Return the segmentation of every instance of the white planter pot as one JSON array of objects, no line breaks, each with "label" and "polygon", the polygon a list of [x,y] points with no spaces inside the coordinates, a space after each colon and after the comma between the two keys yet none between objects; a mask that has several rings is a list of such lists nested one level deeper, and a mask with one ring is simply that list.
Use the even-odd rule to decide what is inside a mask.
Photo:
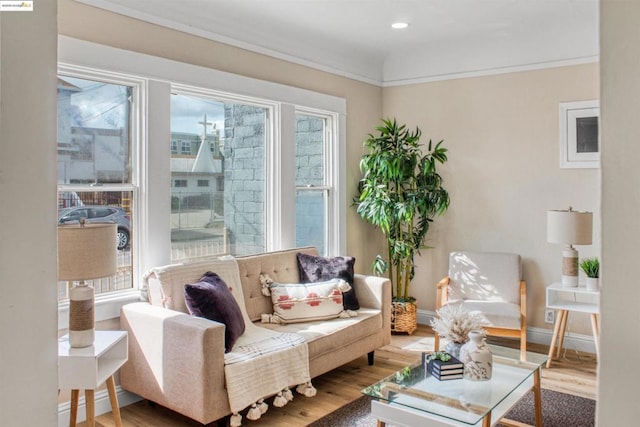
[{"label": "white planter pot", "polygon": [[599,289],[599,278],[595,278],[587,277],[586,280],[586,289],[588,290],[592,290],[594,291]]}]

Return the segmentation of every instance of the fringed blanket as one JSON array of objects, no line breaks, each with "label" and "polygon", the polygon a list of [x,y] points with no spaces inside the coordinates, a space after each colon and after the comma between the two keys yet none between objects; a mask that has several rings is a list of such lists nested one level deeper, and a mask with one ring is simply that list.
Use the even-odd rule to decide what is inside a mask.
[{"label": "fringed blanket", "polygon": [[[155,269],[154,271],[159,280],[175,288],[167,293],[175,293],[176,284],[194,283],[207,271],[215,272],[226,282],[239,305],[245,321],[245,332],[239,338],[230,352],[225,354],[225,378],[230,407],[233,413],[231,421],[231,427],[240,426],[242,417],[238,413],[248,407],[247,419],[256,420],[267,410],[267,405],[262,399],[275,395],[274,406],[282,407],[294,397],[289,388],[297,386],[296,391],[308,397],[315,396],[316,390],[311,386],[308,359],[308,347],[301,335],[275,332],[255,325],[250,320],[246,311],[238,267],[234,258],[226,257],[223,259],[184,265],[179,268]],[[180,307],[183,301],[175,301],[177,296],[164,294],[163,298]]]}]

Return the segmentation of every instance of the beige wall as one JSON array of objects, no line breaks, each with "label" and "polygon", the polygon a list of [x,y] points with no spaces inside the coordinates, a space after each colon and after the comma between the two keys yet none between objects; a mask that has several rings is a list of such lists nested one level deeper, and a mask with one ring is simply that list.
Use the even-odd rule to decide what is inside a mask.
[{"label": "beige wall", "polygon": [[[600,189],[598,169],[559,169],[559,102],[599,99],[598,64],[575,66],[384,88],[384,116],[393,116],[412,127],[418,126],[422,129],[424,141],[444,139],[449,152],[449,161],[441,170],[451,197],[450,210],[442,217],[436,219],[426,242],[436,248],[424,250],[418,262],[412,293],[417,297],[420,310],[435,310],[436,282],[446,274],[449,252],[456,249],[517,252],[523,257],[524,275],[528,285],[528,306],[529,326],[551,328],[544,320],[545,286],[559,279],[562,246],[546,243],[546,210],[571,207],[575,209],[594,211],[594,245],[578,247],[581,256],[599,255],[599,219]],[[591,335],[589,317],[573,313],[570,317],[569,330]]]},{"label": "beige wall", "polygon": [[638,220],[640,209],[640,175],[638,171],[640,124],[640,61],[640,1],[603,0],[601,4],[601,37],[602,111],[603,169],[602,185],[603,189],[602,212],[603,246],[603,290],[601,298],[602,310],[601,324],[602,328],[601,356],[598,375],[599,379],[597,422],[599,426],[628,426],[637,425],[640,418],[637,389],[640,382],[640,370],[634,365],[640,356],[640,340],[637,332],[640,321],[640,286],[632,268],[638,261],[638,242],[640,238],[640,226]]},{"label": "beige wall", "polygon": [[[59,11],[58,24],[59,34],[111,46],[206,67],[227,72],[315,91],[345,98],[347,102],[347,193],[350,200],[355,193],[357,183],[360,177],[359,160],[362,154],[362,142],[366,136],[377,124],[382,112],[382,88],[244,50],[136,20],[68,0],[59,0]],[[357,258],[356,269],[360,272],[370,272],[369,265],[376,253],[376,247],[369,242],[370,228],[359,219],[348,202],[347,230],[347,252]]]}]

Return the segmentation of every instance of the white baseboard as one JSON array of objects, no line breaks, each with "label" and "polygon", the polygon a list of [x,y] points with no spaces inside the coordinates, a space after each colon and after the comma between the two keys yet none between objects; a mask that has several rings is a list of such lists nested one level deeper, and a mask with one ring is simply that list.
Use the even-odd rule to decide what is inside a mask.
[{"label": "white baseboard", "polygon": [[[565,336],[563,344],[563,348],[596,354],[595,344],[593,336],[568,332]],[[553,330],[535,327],[527,327],[527,342],[546,345],[550,345],[553,335]],[[417,323],[425,325],[430,325],[431,320],[436,316],[435,312],[427,310],[419,310],[417,312]]]},{"label": "white baseboard", "polygon": [[[98,416],[112,411],[107,389],[95,391],[95,415]],[[134,394],[124,390],[118,385],[116,388],[119,406],[123,407],[142,400],[142,398]],[[70,402],[58,404],[58,427],[65,427],[69,425],[70,413]],[[77,422],[81,422],[86,420],[86,408],[84,395],[79,398],[78,409]]]}]

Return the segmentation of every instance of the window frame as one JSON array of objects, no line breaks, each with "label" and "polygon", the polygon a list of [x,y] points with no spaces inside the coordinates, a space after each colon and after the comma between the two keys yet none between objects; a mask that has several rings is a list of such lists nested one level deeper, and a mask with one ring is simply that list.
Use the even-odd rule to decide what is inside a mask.
[{"label": "window frame", "polygon": [[[171,242],[168,224],[166,233],[156,231],[165,226],[170,213],[170,173],[169,168],[171,153],[170,104],[171,93],[176,87],[189,88],[198,96],[202,93],[213,93],[232,102],[261,103],[270,106],[268,134],[272,142],[265,149],[265,172],[270,179],[265,192],[265,214],[270,221],[265,221],[266,251],[295,247],[295,235],[289,231],[294,218],[295,194],[295,173],[292,157],[295,151],[294,128],[296,110],[333,115],[331,154],[327,155],[332,180],[335,184],[330,221],[333,229],[326,249],[328,255],[346,254],[346,212],[347,206],[346,183],[346,102],[344,98],[234,74],[200,66],[120,49],[59,35],[58,40],[59,69],[83,72],[79,77],[100,78],[107,76],[140,82],[140,90],[136,134],[140,138],[134,154],[138,170],[131,174],[137,185],[136,204],[132,219],[135,224],[133,242],[137,248],[138,256],[134,266],[134,289],[127,292],[121,291],[110,294],[108,299],[96,297],[96,321],[117,318],[121,304],[139,300],[143,274],[150,268],[170,263]],[[59,309],[59,328],[65,327],[68,315]],[[166,163],[166,168],[151,166]]]},{"label": "window frame", "polygon": [[[112,71],[92,68],[80,65],[59,62],[57,69],[57,76],[65,76],[131,87],[130,112],[130,121],[129,126],[131,153],[131,178],[129,183],[117,184],[101,184],[97,187],[91,184],[57,184],[56,192],[89,192],[98,190],[104,192],[132,192],[132,206],[131,217],[133,224],[140,224],[140,217],[139,208],[142,204],[140,198],[142,181],[140,177],[141,169],[141,152],[146,149],[146,141],[144,129],[144,118],[146,114],[146,80],[140,77]],[[96,295],[96,321],[102,320],[106,316],[119,317],[120,302],[129,302],[139,298],[140,288],[139,278],[136,273],[140,270],[140,234],[137,226],[133,226],[131,232],[131,246],[132,288]],[[68,328],[68,322],[69,300],[58,301],[58,328]]]}]

